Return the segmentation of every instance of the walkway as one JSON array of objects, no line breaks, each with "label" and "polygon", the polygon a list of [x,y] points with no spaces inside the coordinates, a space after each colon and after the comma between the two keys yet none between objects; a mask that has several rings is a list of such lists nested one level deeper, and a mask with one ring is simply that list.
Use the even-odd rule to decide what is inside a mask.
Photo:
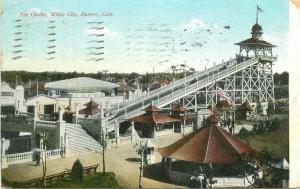
[{"label": "walkway", "polygon": [[[139,157],[137,153],[133,143],[129,143],[127,144],[119,145],[117,149],[116,147],[107,150],[106,157],[106,170],[116,173],[116,178],[120,186],[128,188],[138,188],[139,170]],[[100,153],[89,152],[84,154],[74,155],[70,157],[50,160],[47,161],[47,175],[58,173],[63,171],[67,169],[71,169],[73,162],[78,158],[82,162],[83,166],[86,166],[96,164],[100,164],[98,171],[102,171],[102,154]],[[28,163],[11,165],[6,169],[2,169],[2,174],[10,181],[23,181],[43,176],[42,175],[42,166],[35,166],[35,162],[30,162]],[[168,180],[160,168],[160,156],[156,153],[156,160],[157,164],[152,165],[150,168],[145,171],[145,176],[142,180],[142,186],[145,188],[172,188],[179,187],[172,184],[168,183]],[[153,143],[161,147],[172,143],[181,138],[181,134],[175,134],[167,136],[161,137],[153,140]],[[160,180],[160,182],[154,181],[156,180]],[[156,178],[154,180],[151,178]]]}]

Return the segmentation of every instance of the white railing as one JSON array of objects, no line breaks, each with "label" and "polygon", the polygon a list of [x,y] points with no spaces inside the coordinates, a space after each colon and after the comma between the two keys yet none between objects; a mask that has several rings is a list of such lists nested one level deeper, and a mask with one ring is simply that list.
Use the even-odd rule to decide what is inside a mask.
[{"label": "white railing", "polygon": [[13,154],[5,155],[8,164],[20,163],[24,162],[33,161],[33,152],[31,151],[32,152],[28,152]]},{"label": "white railing", "polygon": [[202,72],[197,72],[194,74],[188,76],[179,80],[171,82],[170,84],[159,88],[150,92],[146,94],[143,94],[131,100],[123,102],[123,103],[117,105],[110,108],[105,111],[105,114],[116,111],[122,109],[131,104],[141,102],[144,98],[148,98],[155,97],[158,93],[163,92],[164,92],[178,86],[182,86],[181,85],[191,81],[192,80],[196,78],[217,70],[223,67],[224,66],[232,65],[237,63],[235,59],[229,61],[227,61],[205,70],[201,71]]},{"label": "white railing", "polygon": [[277,55],[276,57],[272,56],[266,56],[262,55],[258,57],[262,60],[270,61],[274,62],[272,61],[277,61]]},{"label": "white railing", "polygon": [[[4,155],[4,159],[5,157],[7,162],[9,164],[15,164],[20,163],[29,162],[34,160],[34,152],[32,151],[28,152],[21,153],[13,154]],[[47,156],[47,159],[53,159],[61,157],[61,150],[59,149],[53,149],[55,150],[50,150],[46,151]]]},{"label": "white railing", "polygon": [[[191,82],[180,86],[174,85],[169,85],[171,90],[165,89],[163,94],[157,94],[152,98],[148,97],[140,101],[130,105],[120,110],[114,115],[110,117],[108,122],[106,126],[109,128],[115,124],[115,120],[122,120],[141,112],[143,108],[147,105],[151,104],[152,100],[154,103],[154,105],[163,106],[167,104],[171,101],[173,101],[185,95],[191,94],[199,89],[209,85],[225,77],[226,76],[239,71],[242,69],[258,62],[258,58],[256,57],[237,64],[231,64],[231,67],[225,66],[227,67],[220,67],[223,68],[219,70],[218,69],[216,73],[212,74],[207,73],[207,75],[201,77],[195,74],[191,77],[185,81],[189,80]],[[195,80],[195,82],[191,81]]]},{"label": "white railing", "polygon": [[53,149],[55,150],[50,150],[46,151],[46,155],[47,153],[46,157],[49,159],[53,159],[61,157],[61,149]]},{"label": "white railing", "polygon": [[98,119],[86,118],[78,118],[77,121],[78,124],[87,126],[91,126],[95,124],[100,124]]},{"label": "white railing", "polygon": [[57,128],[57,126],[56,122],[48,121],[37,121],[36,124],[37,129],[39,127],[53,128]]},{"label": "white railing", "polygon": [[34,114],[29,112],[20,112],[19,115],[28,117],[33,118],[34,116]]},{"label": "white railing", "polygon": [[[209,69],[194,74],[179,80],[175,81],[168,85],[157,89],[146,94],[144,94],[132,100],[127,101],[111,108],[105,111],[105,113],[115,113],[107,118],[106,127],[109,132],[113,130],[115,125],[116,121],[120,122],[129,117],[137,114],[142,113],[144,108],[149,105],[153,102],[156,106],[162,106],[166,105],[171,102],[182,97],[183,95],[187,95],[191,94],[199,89],[204,87],[233,73],[239,71],[244,68],[258,62],[259,57],[255,57],[239,63],[234,59],[223,63]],[[88,123],[91,125],[96,125],[97,119],[93,118],[88,118],[79,120],[78,121],[79,124],[84,125]]]}]

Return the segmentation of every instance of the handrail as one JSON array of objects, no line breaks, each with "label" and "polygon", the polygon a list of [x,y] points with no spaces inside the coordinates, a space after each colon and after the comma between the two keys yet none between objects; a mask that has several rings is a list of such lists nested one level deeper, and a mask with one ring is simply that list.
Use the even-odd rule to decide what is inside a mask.
[{"label": "handrail", "polygon": [[[132,110],[127,112],[127,116],[131,116],[140,112],[141,112],[141,108],[145,105],[150,104],[153,99],[154,104],[160,105],[166,103],[170,99],[178,98],[185,93],[193,93],[189,91],[197,90],[198,88],[202,88],[205,84],[207,85],[227,75],[237,71],[246,66],[256,63],[260,57],[255,57],[239,63],[231,64],[228,68],[228,66],[224,67],[224,63],[222,68],[220,65],[217,73],[211,74],[211,72],[207,73],[208,77],[204,77],[201,75],[194,74],[187,79],[185,80],[188,81],[183,83],[181,82],[176,85],[172,84],[168,85],[169,87],[163,91],[165,93],[160,94],[156,94],[152,96],[149,96],[146,98],[131,104],[121,109],[115,114],[109,117],[108,118],[107,125],[108,127],[114,124],[116,119],[120,120],[125,117],[125,111],[129,109],[134,106],[138,106],[138,108]],[[181,84],[189,84],[183,88]],[[191,82],[196,78],[196,82]],[[171,92],[170,94],[170,90],[172,90]]]},{"label": "handrail", "polygon": [[109,113],[110,112],[115,109],[119,110],[130,104],[139,102],[140,101],[147,97],[150,98],[150,97],[154,97],[158,93],[162,91],[168,90],[172,88],[180,86],[185,83],[189,82],[194,79],[206,73],[207,74],[216,70],[217,70],[223,66],[228,65],[231,63],[236,63],[236,59],[231,59],[233,60],[230,60],[214,66],[208,69],[202,70],[201,72],[197,72],[184,78],[172,82],[168,85],[164,86],[149,92],[150,93],[144,94],[143,94],[131,100],[129,100],[114,106],[109,109],[105,110],[105,114]]}]

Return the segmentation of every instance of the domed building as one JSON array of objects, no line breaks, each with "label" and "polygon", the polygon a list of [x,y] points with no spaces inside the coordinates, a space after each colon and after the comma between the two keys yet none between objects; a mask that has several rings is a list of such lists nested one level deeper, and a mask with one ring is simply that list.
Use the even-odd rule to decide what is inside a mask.
[{"label": "domed building", "polygon": [[261,10],[258,6],[257,8],[256,23],[252,26],[251,33],[252,37],[235,44],[240,46],[240,54],[242,54],[248,57],[252,55],[252,56],[257,57],[261,55],[264,55],[273,56],[272,48],[276,46],[264,40],[263,40],[262,36],[263,32],[262,26],[259,24],[258,23],[258,11]]},{"label": "domed building", "polygon": [[263,40],[262,36],[263,32],[262,26],[257,23],[255,23],[252,27],[251,31],[252,37],[235,44],[240,46],[240,54],[241,54],[247,57],[253,56],[255,57],[263,55],[273,56],[272,48],[276,46],[264,40]]}]

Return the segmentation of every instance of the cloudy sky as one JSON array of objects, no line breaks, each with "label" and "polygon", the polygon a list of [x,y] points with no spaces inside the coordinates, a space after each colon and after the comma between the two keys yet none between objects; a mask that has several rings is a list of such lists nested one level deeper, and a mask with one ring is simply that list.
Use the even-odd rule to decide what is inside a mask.
[{"label": "cloudy sky", "polygon": [[275,71],[280,72],[289,69],[286,64],[287,54],[288,16],[288,0],[282,0],[150,0],[134,0],[130,1],[118,0],[85,1],[81,0],[54,0],[50,1],[28,0],[24,1],[18,0],[3,1],[2,35],[4,63],[1,70],[55,71],[97,72],[105,69],[111,72],[163,72],[171,66],[183,63],[198,70],[208,67],[234,56],[238,49],[234,43],[241,41],[250,37],[251,27],[255,24],[256,4],[264,11],[259,14],[259,22],[262,26],[264,31],[263,38],[277,46],[274,53],[278,55],[278,61],[275,65]]}]

